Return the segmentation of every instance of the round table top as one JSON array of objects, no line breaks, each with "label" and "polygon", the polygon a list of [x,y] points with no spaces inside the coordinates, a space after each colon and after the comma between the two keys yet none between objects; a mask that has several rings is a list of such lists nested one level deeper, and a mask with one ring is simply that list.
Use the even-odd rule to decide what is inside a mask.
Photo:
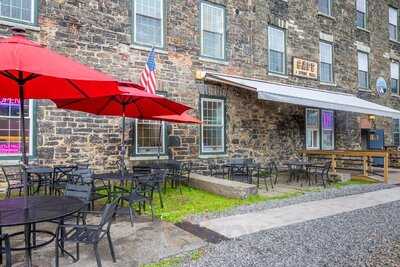
[{"label": "round table top", "polygon": [[136,178],[140,176],[141,175],[137,175],[130,173],[126,173],[124,177],[123,178],[120,172],[108,172],[110,173],[93,174],[93,179],[104,180],[131,180]]},{"label": "round table top", "polygon": [[[59,196],[28,196],[25,202],[25,197],[2,200],[0,202],[0,227],[23,225],[32,223],[36,223],[63,218],[77,212],[84,207],[85,203],[81,200],[75,197]],[[24,207],[27,202],[27,208]]]}]

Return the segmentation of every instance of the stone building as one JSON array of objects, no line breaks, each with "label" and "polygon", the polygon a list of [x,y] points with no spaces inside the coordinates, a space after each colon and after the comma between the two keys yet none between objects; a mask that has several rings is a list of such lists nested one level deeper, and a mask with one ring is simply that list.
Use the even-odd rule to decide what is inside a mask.
[{"label": "stone building", "polygon": [[[400,103],[399,74],[400,49],[399,24],[400,1],[393,0],[156,0],[0,0],[0,36],[8,36],[12,26],[24,27],[31,38],[59,52],[121,79],[137,81],[144,67],[151,47],[156,49],[157,78],[159,93],[194,107],[192,114],[204,120],[203,126],[164,124],[162,148],[158,148],[159,123],[130,120],[129,158],[132,162],[155,158],[159,150],[164,158],[195,161],[202,167],[209,160],[223,161],[233,157],[249,157],[262,161],[272,159],[283,160],[293,156],[301,149],[366,149],[365,133],[370,129],[384,129],[385,145],[399,145],[400,141],[398,120],[377,116],[374,121],[371,116],[334,109],[310,108],[281,101],[268,101],[260,99],[258,91],[243,85],[245,78],[270,84],[278,83],[287,87],[298,86],[331,92],[348,93],[381,105],[398,109]],[[99,169],[112,167],[117,158],[120,139],[120,118],[96,117],[87,114],[56,109],[50,101],[37,100],[29,102],[30,138],[30,152],[33,159],[44,164],[60,164],[86,160]],[[13,101],[4,98],[0,104],[0,145],[2,163],[18,159],[18,133]],[[223,79],[238,76],[239,84]]]}]

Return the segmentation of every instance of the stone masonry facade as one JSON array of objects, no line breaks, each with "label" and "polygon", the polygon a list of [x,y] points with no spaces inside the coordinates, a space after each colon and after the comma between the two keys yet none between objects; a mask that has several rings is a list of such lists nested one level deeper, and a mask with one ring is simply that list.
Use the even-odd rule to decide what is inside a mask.
[{"label": "stone masonry facade", "polygon": [[[374,89],[377,77],[384,77],[389,85],[391,60],[400,60],[400,43],[389,41],[388,24],[388,6],[400,8],[399,0],[368,0],[368,30],[357,29],[355,0],[333,0],[332,18],[318,13],[318,0],[209,0],[226,8],[226,61],[205,60],[200,55],[200,0],[165,0],[165,48],[156,52],[158,89],[167,93],[168,98],[187,104],[195,109],[190,114],[199,116],[199,94],[226,97],[226,154],[208,158],[200,156],[200,127],[196,125],[173,125],[168,127],[168,135],[178,140],[174,146],[168,148],[168,157],[179,160],[194,160],[199,168],[205,168],[207,161],[211,159],[221,162],[233,157],[249,157],[261,161],[273,159],[281,160],[293,157],[298,149],[304,149],[305,131],[305,114],[304,107],[281,103],[258,100],[256,93],[226,85],[216,84],[195,79],[195,71],[205,71],[253,78],[274,82],[297,85],[355,94],[367,100],[395,108],[400,108],[400,97],[388,95],[381,97],[376,97]],[[132,0],[39,0],[38,26],[27,29],[29,37],[58,52],[124,80],[137,81],[148,57],[148,49],[132,44]],[[50,101],[40,100],[37,104],[37,162],[44,164],[62,164],[86,160],[97,169],[112,169],[117,158],[121,127],[120,118],[100,117],[57,109]],[[319,43],[321,35],[333,37],[334,53],[333,68],[335,84],[323,85],[317,80],[292,76],[292,61],[293,57],[319,62]],[[287,77],[268,74],[267,27],[271,24],[286,28]],[[336,148],[361,148],[361,142],[359,120],[363,115],[336,111]],[[369,47],[370,81],[370,90],[359,91],[357,84],[357,51],[360,46]],[[386,145],[392,143],[392,120],[378,117],[376,121],[377,127],[384,128]],[[9,35],[10,23],[4,23],[0,22],[0,37]],[[132,145],[133,128],[128,126],[127,131],[131,137],[127,145]]]}]

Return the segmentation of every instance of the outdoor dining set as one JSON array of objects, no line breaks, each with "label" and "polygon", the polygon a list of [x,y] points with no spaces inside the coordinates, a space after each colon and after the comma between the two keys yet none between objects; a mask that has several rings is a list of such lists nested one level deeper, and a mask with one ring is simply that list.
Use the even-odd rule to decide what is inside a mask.
[{"label": "outdoor dining set", "polygon": [[265,163],[257,163],[252,159],[233,158],[227,162],[219,165],[212,161],[208,161],[209,174],[216,177],[248,183],[252,184],[254,181],[259,189],[260,188],[260,184],[263,180],[267,192],[269,190],[268,185],[269,182],[272,188],[278,183],[279,175],[286,171],[288,175],[287,183],[296,182],[301,182],[305,180],[310,186],[313,181],[315,184],[320,183],[325,187],[329,180],[329,171],[331,167],[331,160],[320,161],[303,159],[295,159],[284,162],[282,164],[272,161]]},{"label": "outdoor dining set", "polygon": [[[47,166],[3,166],[2,170],[9,186],[4,200],[0,201],[0,234],[7,233],[0,238],[2,250],[6,255],[6,261],[9,265],[12,251],[24,250],[29,264],[31,264],[32,256],[32,250],[48,245],[54,241],[55,245],[56,267],[59,263],[59,255],[68,255],[75,261],[79,260],[79,243],[89,244],[93,245],[98,266],[102,266],[98,250],[98,244],[102,238],[107,238],[112,258],[115,262],[115,254],[111,239],[110,228],[113,217],[119,216],[123,206],[127,204],[130,221],[133,227],[136,212],[141,212],[146,209],[146,204],[151,208],[152,219],[154,219],[153,206],[153,197],[156,193],[160,199],[161,209],[163,205],[162,196],[168,184],[177,189],[190,180],[191,163],[172,160],[158,161],[135,166],[130,170],[120,163],[116,165],[125,167],[113,172],[94,173],[87,164],[83,164]],[[98,225],[87,224],[87,216],[97,212],[101,217]],[[77,251],[75,257],[63,247],[66,242],[77,243]],[[24,236],[24,246],[12,247],[10,240],[17,236]],[[58,226],[56,231],[37,229],[43,223],[52,223]],[[24,183],[23,174],[28,176],[28,196],[20,197]],[[48,237],[45,241],[37,241],[37,234]],[[24,231],[15,231],[15,226],[24,226]],[[101,209],[94,209],[97,200]],[[4,260],[1,254],[0,262]]]}]

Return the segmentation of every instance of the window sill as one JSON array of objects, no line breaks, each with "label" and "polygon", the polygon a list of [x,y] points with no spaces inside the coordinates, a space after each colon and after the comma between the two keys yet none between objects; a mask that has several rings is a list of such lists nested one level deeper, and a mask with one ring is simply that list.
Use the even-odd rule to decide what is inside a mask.
[{"label": "window sill", "polygon": [[389,41],[395,44],[400,45],[400,41],[391,39],[389,39]]},{"label": "window sill", "polygon": [[144,156],[131,156],[129,159],[129,160],[134,161],[141,161],[152,160],[156,160],[160,159],[161,160],[165,160],[169,159],[169,157],[165,155],[163,155],[158,158],[157,156],[151,155],[147,156],[143,155]]},{"label": "window sill", "polygon": [[391,94],[391,97],[400,99],[400,95],[396,94]]},{"label": "window sill", "polygon": [[[151,51],[152,49],[152,47],[149,47],[141,45],[135,44],[133,44],[129,46],[131,47],[129,48],[133,49],[145,51]],[[168,51],[163,49],[158,48],[154,48],[154,50],[156,53],[163,54],[168,54]]]},{"label": "window sill", "polygon": [[199,59],[199,60],[210,63],[214,63],[224,65],[229,65],[229,62],[221,59],[222,60],[218,59],[215,59],[207,57],[200,56]]},{"label": "window sill", "polygon": [[335,87],[338,85],[336,83],[324,82],[320,82],[320,85],[329,86]]},{"label": "window sill", "polygon": [[35,26],[27,24],[14,22],[10,21],[5,21],[7,20],[0,19],[0,25],[4,25],[6,26],[22,28],[28,30],[39,32],[42,29],[38,26]]},{"label": "window sill", "polygon": [[290,78],[288,76],[288,75],[281,74],[270,72],[268,72],[267,75],[281,78],[286,79]]},{"label": "window sill", "polygon": [[364,92],[371,93],[371,90],[370,89],[358,88],[359,93],[360,92]]},{"label": "window sill", "polygon": [[364,28],[357,26],[356,29],[362,31],[363,31],[369,34],[371,32],[365,28]]},{"label": "window sill", "polygon": [[323,17],[327,18],[331,20],[336,21],[335,17],[332,16],[321,12],[318,12],[317,15]]},{"label": "window sill", "polygon": [[203,159],[210,159],[221,158],[225,158],[229,156],[226,154],[203,154],[198,156],[200,157],[198,158]]}]

